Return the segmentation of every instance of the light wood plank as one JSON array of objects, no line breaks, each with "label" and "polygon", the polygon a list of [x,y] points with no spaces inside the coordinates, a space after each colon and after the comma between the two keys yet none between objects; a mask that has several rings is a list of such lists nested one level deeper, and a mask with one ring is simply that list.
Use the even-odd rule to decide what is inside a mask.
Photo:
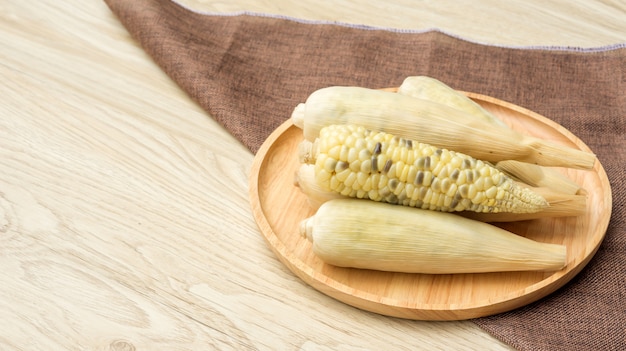
[{"label": "light wood plank", "polygon": [[[249,169],[254,157],[180,90],[135,43],[102,1],[8,1],[0,4],[0,262],[0,348],[8,350],[100,350],[157,349],[284,350],[465,349],[504,350],[509,349],[469,322],[431,323],[402,320],[360,311],[313,290],[284,267],[266,246],[253,220],[247,195]],[[237,0],[233,2],[201,1],[186,4],[203,10],[222,11],[248,10],[384,26],[428,28],[435,26],[481,41],[492,41],[513,44],[603,45],[623,39],[623,5],[600,0],[581,4],[518,2],[512,10],[476,9],[474,20],[460,17],[467,9],[450,10],[450,2],[420,3],[418,9],[413,1],[359,3],[353,0],[316,2],[260,1]],[[513,20],[520,25],[531,18],[539,22],[508,36],[492,29],[504,26],[501,15],[526,10]],[[475,25],[480,18],[493,18],[489,26]],[[486,9],[497,3],[483,1]]]}]

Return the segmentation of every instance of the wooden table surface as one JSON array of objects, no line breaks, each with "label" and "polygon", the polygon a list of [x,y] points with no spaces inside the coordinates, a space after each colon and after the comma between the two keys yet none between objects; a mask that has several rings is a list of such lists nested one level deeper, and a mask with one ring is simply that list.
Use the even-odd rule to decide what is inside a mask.
[{"label": "wooden table surface", "polygon": [[[395,319],[357,310],[323,295],[298,279],[273,256],[256,227],[248,201],[248,173],[254,156],[185,95],[134,42],[103,1],[93,0],[4,0],[0,5],[0,314],[0,350],[357,350],[510,349],[470,322],[426,322]],[[499,1],[483,0],[460,6],[451,1],[271,0],[183,0],[186,6],[208,12],[250,11],[388,27],[420,29],[437,28],[474,41],[499,45],[544,45],[594,47],[626,41],[626,3],[618,1],[509,1],[506,7]]]}]

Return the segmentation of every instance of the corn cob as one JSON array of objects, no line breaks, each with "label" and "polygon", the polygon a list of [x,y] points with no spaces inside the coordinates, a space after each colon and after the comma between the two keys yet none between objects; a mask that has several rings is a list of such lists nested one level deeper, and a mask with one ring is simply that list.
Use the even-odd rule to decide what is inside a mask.
[{"label": "corn cob", "polygon": [[476,118],[483,120],[492,124],[504,127],[507,125],[504,122],[486,110],[481,106],[463,94],[459,92],[442,82],[434,78],[426,76],[412,76],[405,78],[396,93],[440,103],[465,112]]},{"label": "corn cob", "polygon": [[337,266],[397,272],[437,274],[472,273],[507,271],[552,271],[562,269],[566,263],[566,247],[562,245],[542,243],[520,236],[489,224],[468,219],[449,213],[436,212],[375,202],[352,199],[333,199],[323,204],[315,215],[300,222],[300,233],[311,241],[313,253],[326,263]]},{"label": "corn cob", "polygon": [[315,180],[315,165],[311,164],[301,164],[294,177],[294,185],[299,188],[302,193],[306,196],[308,204],[312,209],[316,210],[324,203],[332,199],[341,198],[346,198],[339,193],[331,191],[321,187]]},{"label": "corn cob", "polygon": [[[468,117],[473,117],[498,126],[508,127],[504,122],[472,100],[465,95],[459,92],[442,82],[434,78],[425,76],[411,76],[406,78],[400,86],[397,91],[400,94],[444,104],[468,113]],[[497,162],[495,167],[529,185],[537,187],[548,187],[557,191],[569,194],[575,194],[583,190],[579,185],[556,170],[528,163],[511,160]]]},{"label": "corn cob", "polygon": [[305,103],[296,106],[291,117],[294,124],[302,129],[305,139],[313,141],[322,127],[333,124],[359,124],[373,130],[384,131],[408,139],[463,153],[484,161],[495,162],[510,159],[550,166],[559,166],[588,169],[593,167],[596,159],[593,154],[521,134],[509,128],[502,127],[467,117],[468,113],[437,103],[386,91],[356,87],[336,87],[321,88],[310,95]]},{"label": "corn cob", "polygon": [[299,153],[301,162],[314,164],[316,182],[321,188],[347,196],[439,211],[508,212],[526,213],[539,211],[548,205],[544,199],[527,188],[518,186],[508,177],[488,164],[463,154],[401,138],[388,133],[371,131],[361,126],[353,125],[332,125],[321,129],[319,137],[312,143],[305,140],[301,142]]},{"label": "corn cob", "polygon": [[[548,218],[567,217],[583,215],[587,211],[586,196],[557,192],[547,188],[543,188],[531,187],[532,191],[543,197],[549,205],[539,212],[527,213],[512,213],[508,212],[492,213],[480,213],[468,211],[456,212],[461,216],[484,222],[494,223],[497,222],[507,222]],[[350,198],[336,192],[320,187],[315,180],[315,165],[311,164],[301,164],[296,173],[294,179],[294,183],[305,196],[309,205],[313,210],[317,210],[322,204],[333,199]]]}]

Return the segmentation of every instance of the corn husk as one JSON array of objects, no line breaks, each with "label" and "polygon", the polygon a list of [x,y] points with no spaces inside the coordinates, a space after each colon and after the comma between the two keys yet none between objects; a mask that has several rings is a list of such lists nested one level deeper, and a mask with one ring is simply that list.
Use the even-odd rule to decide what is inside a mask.
[{"label": "corn husk", "polygon": [[[503,121],[466,96],[442,82],[434,78],[426,76],[410,76],[405,79],[398,89],[397,93],[443,104],[468,113],[468,117],[472,117],[502,127],[508,127]],[[580,186],[556,170],[529,163],[509,160],[499,162],[494,166],[515,178],[531,186],[538,187],[546,187],[568,194],[574,194],[584,191]]]},{"label": "corn husk", "polygon": [[554,271],[563,268],[566,263],[566,247],[562,245],[537,242],[485,223],[464,218],[448,213],[436,212],[369,201],[349,199],[333,199],[323,204],[314,216],[304,220],[300,226],[300,233],[311,241],[313,252],[326,263],[337,266],[397,272],[439,274],[496,272],[505,271]]},{"label": "corn husk", "polygon": [[408,76],[402,83],[398,89],[397,93],[443,104],[465,112],[478,119],[483,120],[492,124],[504,127],[507,125],[504,122],[465,95],[461,93],[442,82],[434,78],[426,76]]},{"label": "corn husk", "polygon": [[575,182],[563,174],[554,169],[543,167],[536,165],[510,160],[498,162],[495,167],[524,183],[534,187],[544,187],[566,194],[584,194],[584,189]]}]

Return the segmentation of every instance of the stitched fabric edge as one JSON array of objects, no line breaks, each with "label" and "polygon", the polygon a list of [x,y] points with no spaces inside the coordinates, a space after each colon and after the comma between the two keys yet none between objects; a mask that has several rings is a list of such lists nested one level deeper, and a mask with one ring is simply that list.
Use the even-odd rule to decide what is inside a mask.
[{"label": "stitched fabric edge", "polygon": [[438,32],[451,37],[468,42],[480,45],[512,49],[525,50],[535,50],[564,51],[588,53],[611,51],[613,50],[626,48],[626,42],[612,44],[594,47],[561,46],[539,45],[518,46],[512,45],[503,45],[483,42],[471,39],[437,28],[413,29],[406,29],[387,27],[380,27],[361,24],[355,24],[337,21],[311,20],[277,14],[248,11],[222,12],[204,11],[192,8],[175,0],[170,0],[175,4],[192,12],[207,16],[217,16],[230,17],[245,16],[271,18],[312,25],[331,25],[365,30],[415,34],[434,32]]}]

